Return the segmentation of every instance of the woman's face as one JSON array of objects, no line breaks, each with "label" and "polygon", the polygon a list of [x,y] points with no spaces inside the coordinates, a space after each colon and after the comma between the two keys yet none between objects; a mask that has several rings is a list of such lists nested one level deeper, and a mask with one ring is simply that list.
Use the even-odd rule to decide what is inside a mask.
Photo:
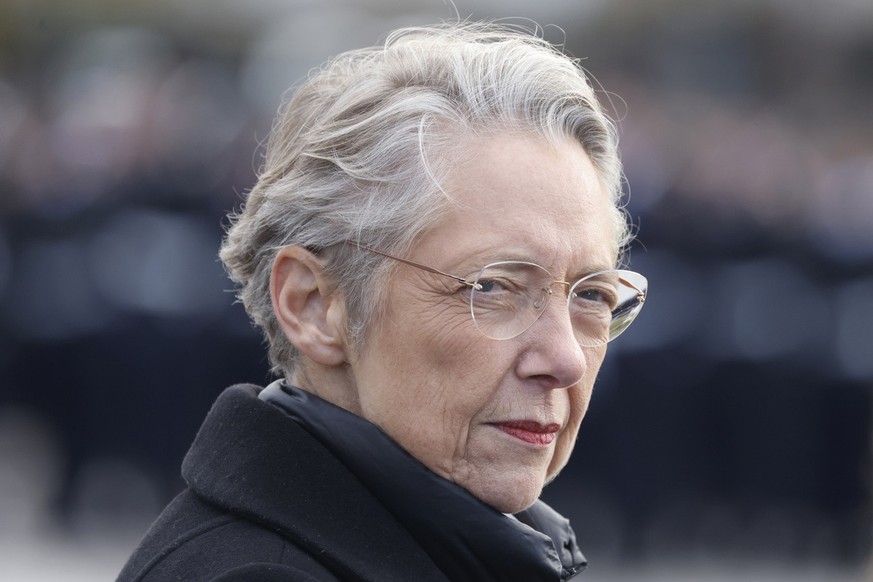
[{"label": "woman's face", "polygon": [[[470,317],[469,296],[463,285],[445,277],[400,264],[385,288],[385,314],[375,324],[362,351],[351,360],[348,388],[357,392],[359,409],[354,412],[375,423],[430,469],[503,512],[518,512],[539,498],[542,487],[568,462],[606,347],[582,349],[574,338],[563,292],[555,294],[542,317],[531,328],[513,339],[499,341],[483,337]],[[610,199],[583,148],[569,139],[556,148],[535,137],[501,136],[478,139],[471,149],[476,155],[456,169],[443,186],[455,203],[446,218],[425,234],[405,258],[463,277],[474,276],[487,263],[504,260],[530,261],[546,267],[556,278],[572,282],[590,272],[614,268],[616,256]]]}]

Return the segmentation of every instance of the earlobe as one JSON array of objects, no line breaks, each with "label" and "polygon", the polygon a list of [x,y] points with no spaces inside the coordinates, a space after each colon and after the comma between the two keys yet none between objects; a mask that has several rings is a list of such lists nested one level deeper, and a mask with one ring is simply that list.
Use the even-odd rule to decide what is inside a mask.
[{"label": "earlobe", "polygon": [[270,285],[273,308],[282,331],[288,339],[301,353],[314,362],[327,366],[341,365],[347,361],[345,334],[343,324],[345,320],[342,298],[323,274],[321,260],[300,246],[288,246],[279,250],[273,264]]}]

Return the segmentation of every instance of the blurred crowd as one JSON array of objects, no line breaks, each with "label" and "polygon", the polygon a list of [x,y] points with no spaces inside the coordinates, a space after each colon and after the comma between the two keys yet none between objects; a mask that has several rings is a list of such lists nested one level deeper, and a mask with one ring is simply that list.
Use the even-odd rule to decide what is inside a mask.
[{"label": "blurred crowd", "polygon": [[[699,2],[663,0],[642,5],[619,1],[577,10],[560,2],[547,2],[564,31],[547,27],[544,34],[584,60],[620,124],[630,213],[640,237],[628,254],[633,268],[649,276],[652,295],[635,328],[611,347],[573,462],[545,494],[571,518],[588,554],[622,561],[687,555],[711,560],[758,559],[858,566],[873,547],[871,435],[873,404],[873,5],[857,2]],[[331,54],[370,43],[396,25],[446,18],[445,6],[414,2],[416,12],[402,11],[390,2],[307,4],[270,12],[262,1],[247,11],[195,1],[184,9],[167,2],[131,3],[126,13],[109,3],[44,2],[0,4],[0,540],[49,529],[132,546],[156,512],[180,487],[178,466],[209,404],[229,383],[268,381],[265,349],[234,297],[216,256],[226,212],[239,206],[259,164],[258,148],[285,91]]]}]

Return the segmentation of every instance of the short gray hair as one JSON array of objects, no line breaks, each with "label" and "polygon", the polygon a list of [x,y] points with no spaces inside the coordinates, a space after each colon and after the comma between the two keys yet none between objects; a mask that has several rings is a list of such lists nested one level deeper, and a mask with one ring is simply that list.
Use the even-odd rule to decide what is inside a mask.
[{"label": "short gray hair", "polygon": [[315,252],[324,260],[325,271],[345,298],[350,338],[360,343],[381,305],[381,288],[392,265],[382,257],[340,243],[351,241],[400,256],[445,213],[452,203],[439,184],[463,151],[464,135],[535,134],[555,143],[569,136],[579,142],[591,159],[613,201],[617,249],[623,249],[629,240],[629,229],[621,203],[621,172],[615,127],[603,111],[580,65],[535,33],[506,25],[464,22],[401,29],[389,34],[384,45],[346,52],[334,58],[302,84],[282,108],[268,140],[258,179],[241,211],[234,215],[219,254],[232,280],[240,286],[238,296],[254,322],[264,330],[274,371],[290,377],[300,355],[281,330],[271,304],[270,275],[277,251],[285,245],[299,245]]}]

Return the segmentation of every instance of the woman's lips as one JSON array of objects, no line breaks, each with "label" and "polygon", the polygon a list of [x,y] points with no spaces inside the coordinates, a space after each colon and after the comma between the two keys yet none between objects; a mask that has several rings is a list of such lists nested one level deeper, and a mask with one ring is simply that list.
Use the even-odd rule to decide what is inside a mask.
[{"label": "woman's lips", "polygon": [[544,425],[534,421],[512,421],[496,423],[495,426],[504,432],[514,437],[531,444],[540,445],[548,445],[553,442],[560,428],[560,424],[554,423]]}]

